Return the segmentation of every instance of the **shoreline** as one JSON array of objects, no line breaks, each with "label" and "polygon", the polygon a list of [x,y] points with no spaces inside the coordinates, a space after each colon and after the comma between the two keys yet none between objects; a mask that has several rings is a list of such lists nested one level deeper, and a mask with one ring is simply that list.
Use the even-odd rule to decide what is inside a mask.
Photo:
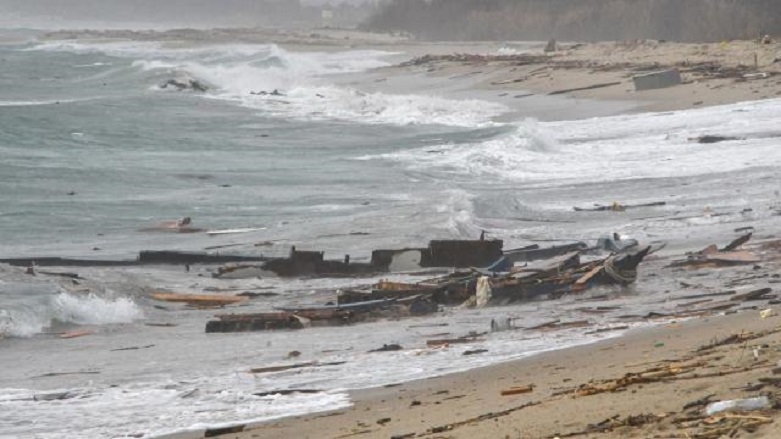
[{"label": "shoreline", "polygon": [[[781,341],[777,317],[761,319],[758,311],[745,311],[736,314],[660,324],[601,341],[533,355],[525,358],[447,375],[378,388],[350,391],[354,404],[350,409],[294,417],[260,424],[241,434],[221,436],[241,438],[259,437],[342,438],[432,437],[475,438],[509,437],[546,438],[580,436],[576,433],[617,415],[623,418],[645,414],[664,415],[648,425],[616,427],[593,436],[605,438],[648,437],[655,429],[668,430],[676,415],[683,415],[685,404],[713,394],[712,400],[744,398],[758,393],[741,391],[732,388],[769,375],[781,355],[775,348]],[[724,376],[699,378],[691,374],[679,382],[672,376],[665,380],[625,386],[627,391],[575,397],[572,392],[592,381],[618,379],[629,373],[640,373],[652,366],[693,364],[697,361],[706,361],[694,369],[700,373],[720,371]],[[767,336],[698,353],[697,348],[737,334],[760,333],[771,330]],[[781,430],[781,425],[772,424],[763,427],[760,434],[751,438],[777,437]],[[534,385],[530,393],[501,397],[500,392],[514,387]],[[766,346],[754,357],[753,346]]]},{"label": "shoreline", "polygon": [[[546,41],[419,41],[400,35],[333,28],[294,29],[234,28],[209,29],[127,30],[74,30],[42,31],[38,41],[158,41],[175,47],[192,44],[274,44],[291,51],[381,50],[395,53],[396,62],[390,66],[363,72],[373,79],[346,82],[363,90],[407,94],[419,91],[500,102],[515,110],[536,106],[541,119],[565,119],[633,113],[676,111],[781,97],[781,42],[773,40],[765,44],[755,41],[738,40],[715,43],[682,43],[654,40],[642,40],[554,43],[555,51],[544,52]],[[636,91],[632,79],[634,75],[677,68],[681,75],[681,83],[670,87]],[[583,101],[595,109],[571,109]],[[534,118],[534,114],[521,111],[520,116]]]}]

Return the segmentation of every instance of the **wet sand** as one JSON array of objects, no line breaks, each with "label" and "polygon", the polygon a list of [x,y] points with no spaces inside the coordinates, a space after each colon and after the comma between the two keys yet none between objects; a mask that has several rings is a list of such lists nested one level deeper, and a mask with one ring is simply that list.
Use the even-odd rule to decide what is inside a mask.
[{"label": "wet sand", "polygon": [[[392,387],[354,392],[355,406],[351,409],[273,422],[241,434],[224,436],[246,438],[345,438],[434,437],[443,438],[522,438],[587,437],[613,438],[642,437],[696,437],[713,427],[705,417],[691,428],[679,428],[675,420],[702,415],[704,405],[683,409],[687,404],[713,394],[712,400],[747,398],[776,388],[770,385],[761,391],[738,389],[763,377],[773,377],[771,370],[781,357],[777,349],[781,340],[779,333],[699,352],[698,348],[734,334],[777,330],[781,321],[778,317],[760,319],[758,311],[746,311],[735,315],[705,318],[667,324],[589,345],[541,354],[527,359]],[[579,397],[575,391],[582,386],[670,365],[697,365],[689,371],[654,382],[630,384],[617,391]],[[644,426],[616,426],[603,432],[584,434],[592,426],[611,418],[622,424],[629,416],[653,415]],[[743,438],[778,438],[781,431],[777,422],[760,427],[756,433],[748,434],[733,425]],[[511,396],[500,396],[503,389],[534,385],[532,392]],[[699,375],[718,373],[724,376],[695,377]],[[755,359],[753,352],[756,346],[761,346]]]}]

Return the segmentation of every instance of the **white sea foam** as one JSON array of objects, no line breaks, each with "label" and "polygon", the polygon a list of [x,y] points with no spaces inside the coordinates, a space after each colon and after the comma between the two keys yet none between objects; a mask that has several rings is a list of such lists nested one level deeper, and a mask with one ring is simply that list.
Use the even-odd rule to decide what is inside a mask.
[{"label": "white sea foam", "polygon": [[[501,104],[476,100],[451,100],[436,96],[414,95],[392,95],[380,93],[363,93],[352,88],[333,86],[328,75],[358,72],[389,65],[386,58],[395,53],[369,50],[334,52],[288,52],[275,45],[221,45],[197,47],[176,47],[150,42],[115,42],[109,43],[51,42],[35,46],[32,50],[67,51],[79,53],[103,53],[112,56],[134,59],[133,65],[147,72],[193,77],[216,88],[207,97],[232,101],[270,115],[311,120],[342,120],[362,123],[407,125],[414,124],[438,124],[463,127],[481,126],[490,123],[492,118],[509,110]],[[275,89],[281,93],[271,95]]]},{"label": "white sea foam", "polygon": [[0,100],[0,107],[15,107],[32,106],[36,106],[55,105],[57,104],[74,102],[77,100],[49,100],[27,101],[4,101]]},{"label": "white sea foam", "polygon": [[[630,115],[574,121],[542,122],[524,121],[512,132],[484,142],[404,150],[360,159],[380,159],[401,162],[410,169],[472,178],[490,176],[510,181],[551,185],[631,179],[688,176],[734,171],[753,167],[781,165],[781,155],[776,153],[779,135],[778,121],[781,117],[781,100],[770,100],[710,108],[657,114]],[[737,140],[709,144],[698,143],[695,138],[704,135],[734,136]]]},{"label": "white sea foam", "polygon": [[[331,392],[316,394],[307,394],[256,396],[234,376],[223,376],[215,378],[200,378],[185,382],[141,383],[115,387],[64,389],[43,392],[27,389],[0,389],[0,407],[4,415],[5,425],[0,436],[48,438],[76,437],[87,439],[113,437],[137,437],[148,438],[180,432],[195,431],[270,420],[281,417],[344,408],[350,405],[349,397],[344,392]],[[66,393],[69,399],[46,401],[46,395]]]},{"label": "white sea foam", "polygon": [[126,323],[142,318],[143,314],[140,308],[129,298],[121,297],[112,299],[100,297],[94,294],[79,296],[67,293],[61,293],[53,295],[45,295],[31,298],[6,309],[0,309],[0,334],[15,337],[28,337],[43,332],[55,322],[67,323],[83,325],[96,325]]},{"label": "white sea foam", "polygon": [[448,192],[447,199],[436,207],[437,212],[446,215],[446,219],[443,228],[447,230],[450,236],[455,236],[468,238],[476,236],[480,233],[480,229],[475,225],[475,216],[473,198],[470,194],[462,190],[452,190]]},{"label": "white sea foam", "polygon": [[[477,345],[462,345],[438,349],[420,348],[379,354],[366,352],[382,339],[407,346],[420,344],[421,334],[414,330],[399,330],[397,322],[382,322],[374,325],[371,337],[353,328],[323,328],[300,339],[296,334],[274,333],[263,334],[263,339],[248,333],[249,344],[237,345],[224,339],[210,340],[200,337],[196,340],[179,336],[177,342],[200,347],[184,357],[202,365],[208,356],[229,356],[238,348],[244,353],[261,340],[265,343],[264,358],[280,357],[277,350],[301,345],[312,346],[307,351],[340,346],[340,351],[327,356],[318,355],[320,361],[339,363],[331,366],[307,367],[254,375],[245,372],[249,366],[241,366],[242,361],[257,361],[257,354],[231,359],[235,371],[210,370],[206,373],[192,373],[197,366],[177,370],[177,375],[170,380],[136,380],[118,385],[95,385],[46,391],[15,388],[0,389],[0,410],[9,414],[7,434],[22,434],[45,438],[77,435],[86,439],[130,434],[140,437],[154,437],[159,435],[265,421],[276,418],[347,407],[351,403],[345,390],[373,387],[456,372],[527,356],[533,353],[616,336],[619,332],[583,336],[574,331],[552,335],[542,333],[528,334],[515,331],[494,334],[479,346],[490,349],[482,356],[463,356],[464,351]],[[466,322],[484,327],[493,315],[506,315],[506,311],[491,309],[460,316],[458,320],[448,319],[452,324]],[[325,389],[321,393],[261,396],[254,395],[272,389]],[[46,401],[36,395],[67,392],[69,399]],[[167,355],[157,354],[155,369],[165,368]],[[181,350],[177,352],[178,361],[182,362]]]}]

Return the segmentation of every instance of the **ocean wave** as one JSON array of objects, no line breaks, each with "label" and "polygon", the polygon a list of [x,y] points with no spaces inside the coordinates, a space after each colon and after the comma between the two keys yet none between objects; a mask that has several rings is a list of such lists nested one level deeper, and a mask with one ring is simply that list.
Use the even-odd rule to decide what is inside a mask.
[{"label": "ocean wave", "polygon": [[230,101],[259,111],[265,115],[310,120],[338,120],[371,124],[409,125],[416,124],[437,124],[461,127],[480,127],[491,123],[492,118],[508,111],[507,107],[497,103],[475,100],[452,100],[436,96],[365,93],[348,87],[336,86],[329,77],[336,74],[361,72],[390,65],[386,58],[395,53],[372,50],[358,50],[335,52],[289,52],[273,44],[257,45],[221,45],[197,47],[175,47],[153,42],[122,42],[100,43],[72,42],[49,42],[35,46],[29,50],[68,51],[78,53],[102,53],[107,55],[133,59],[132,65],[162,81],[171,76],[191,78],[212,87],[203,97]]},{"label": "ocean wave", "polygon": [[476,219],[473,196],[463,190],[452,190],[445,193],[447,198],[436,207],[437,213],[445,216],[445,220],[441,228],[447,231],[450,236],[468,239],[473,239],[480,234],[481,230],[476,223]]},{"label": "ocean wave", "polygon": [[458,127],[475,128],[492,125],[492,118],[509,110],[503,105],[481,100],[454,100],[434,96],[418,95],[398,95],[379,93],[364,93],[353,89],[333,87],[295,87],[285,97],[263,96],[252,96],[240,98],[243,105],[262,110],[273,115],[310,120],[340,120],[371,124],[416,125],[428,125],[435,124]]},{"label": "ocean wave", "polygon": [[[462,144],[448,144],[401,150],[392,153],[358,157],[362,160],[386,160],[401,163],[408,169],[443,178],[479,179],[488,176],[494,179],[531,184],[551,185],[649,178],[684,177],[739,170],[756,167],[781,165],[781,156],[775,153],[780,133],[776,124],[781,114],[781,100],[771,100],[668,113],[629,115],[573,121],[542,122],[527,120],[520,122],[515,130],[481,142]],[[732,136],[733,141],[708,144],[698,142],[697,137],[706,135]]]},{"label": "ocean wave", "polygon": [[98,325],[128,323],[143,317],[142,311],[131,299],[123,297],[111,298],[102,297],[92,294],[80,296],[68,293],[61,292],[53,295],[49,294],[34,296],[22,301],[18,301],[13,305],[0,310],[0,335],[11,337],[29,337],[44,332],[57,322],[66,324],[87,325]]}]

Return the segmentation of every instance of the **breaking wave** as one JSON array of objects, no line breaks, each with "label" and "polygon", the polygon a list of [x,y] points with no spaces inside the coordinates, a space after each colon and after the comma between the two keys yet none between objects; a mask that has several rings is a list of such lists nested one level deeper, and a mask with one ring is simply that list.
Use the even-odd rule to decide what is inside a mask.
[{"label": "breaking wave", "polygon": [[469,239],[472,239],[480,233],[480,229],[475,223],[475,215],[473,197],[465,191],[461,190],[454,190],[449,192],[447,199],[436,207],[437,212],[445,215],[444,229],[448,231],[453,236]]},{"label": "breaking wave", "polygon": [[[475,179],[488,177],[517,183],[553,185],[649,178],[683,177],[741,170],[746,168],[781,165],[781,157],[776,152],[778,139],[781,135],[776,123],[781,114],[781,100],[776,99],[715,107],[667,113],[628,115],[572,121],[542,122],[527,120],[520,123],[515,130],[481,142],[399,150],[388,154],[357,157],[361,160],[386,160],[400,163],[408,169],[443,178]],[[726,136],[728,141],[710,144],[697,142],[698,137],[706,135]]]},{"label": "breaking wave", "polygon": [[18,301],[4,309],[0,309],[0,335],[14,337],[28,337],[44,332],[55,324],[98,325],[124,323],[128,323],[143,317],[142,311],[131,299],[123,297],[111,298],[100,297],[94,294],[79,296],[68,293],[61,292],[53,295],[49,294],[41,295],[24,300]]},{"label": "breaking wave", "polygon": [[510,110],[501,104],[476,100],[452,100],[435,96],[364,93],[349,87],[335,86],[328,75],[359,72],[390,65],[386,58],[395,53],[372,50],[358,50],[338,52],[289,52],[274,45],[223,45],[196,47],[174,47],[152,42],[124,42],[106,43],[50,42],[35,46],[30,50],[65,51],[80,53],[102,53],[112,56],[133,59],[133,66],[162,80],[167,77],[190,77],[213,87],[204,97],[231,101],[271,116],[296,118],[307,120],[341,120],[361,123],[405,125],[418,124],[437,124],[461,127],[479,127],[490,123],[492,118]]}]

